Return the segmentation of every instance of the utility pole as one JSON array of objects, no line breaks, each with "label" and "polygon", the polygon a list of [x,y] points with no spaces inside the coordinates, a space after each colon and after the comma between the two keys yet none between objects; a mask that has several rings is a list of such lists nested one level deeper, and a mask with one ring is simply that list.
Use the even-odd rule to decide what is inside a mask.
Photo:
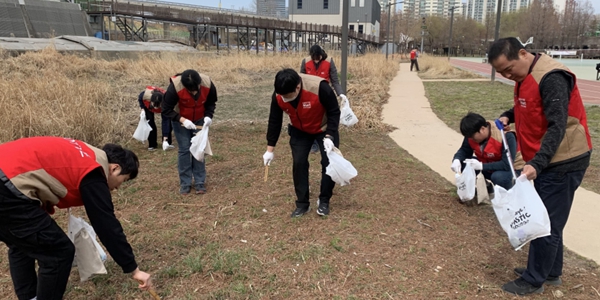
[{"label": "utility pole", "polygon": [[394,20],[393,22],[392,33],[392,59],[394,58],[394,54],[395,54],[397,50],[393,47],[396,45],[395,42],[395,33],[396,21],[398,20]]},{"label": "utility pole", "polygon": [[452,44],[452,35],[453,23],[454,17],[453,19],[454,14],[454,10],[458,7],[455,6],[453,6],[449,9],[451,12],[451,16],[450,29],[449,38],[448,55],[448,60],[450,60],[450,55]]},{"label": "utility pole", "polygon": [[[501,14],[502,0],[498,0],[497,14],[496,19],[496,23],[494,37],[494,42],[498,41],[499,35],[500,22]],[[495,81],[495,77],[496,71],[494,67],[492,66],[491,81],[492,83]]]},{"label": "utility pole", "polygon": [[341,65],[341,80],[342,88],[345,92],[347,89],[347,67],[348,45],[348,36],[349,26],[348,22],[349,6],[349,0],[343,0],[342,17],[342,30]]},{"label": "utility pole", "polygon": [[426,26],[426,18],[424,17],[422,17],[422,26],[421,39],[420,52],[423,53],[423,47],[424,33],[427,27]]},{"label": "utility pole", "polygon": [[387,3],[388,8],[388,12],[387,29],[386,48],[386,60],[388,59],[389,49],[390,32],[390,28],[391,6],[393,5],[402,3],[405,1],[401,1],[393,3],[391,1]]}]

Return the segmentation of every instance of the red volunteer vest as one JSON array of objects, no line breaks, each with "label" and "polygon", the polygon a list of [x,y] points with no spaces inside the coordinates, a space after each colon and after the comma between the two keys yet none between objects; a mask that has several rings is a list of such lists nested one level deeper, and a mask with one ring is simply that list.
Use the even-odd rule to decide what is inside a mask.
[{"label": "red volunteer vest", "polygon": [[571,159],[584,154],[592,149],[591,139],[587,125],[587,119],[585,109],[578,88],[575,75],[563,65],[542,53],[534,64],[530,73],[521,83],[515,85],[514,94],[514,104],[515,126],[517,134],[517,141],[525,161],[531,160],[540,148],[542,139],[546,132],[548,123],[543,112],[542,99],[539,90],[539,84],[546,74],[554,70],[563,70],[569,72],[575,83],[569,99],[567,128],[563,139],[550,163],[554,163]]},{"label": "red volunteer vest", "polygon": [[412,60],[416,59],[416,50],[411,50],[410,55],[410,59]]},{"label": "red volunteer vest", "polygon": [[21,139],[0,145],[0,173],[11,183],[7,185],[17,196],[40,201],[43,208],[50,213],[54,212],[53,207],[65,208],[83,205],[79,188],[80,183],[84,176],[98,167],[102,167],[106,176],[109,166],[105,152],[78,140],[56,137],[34,137]]},{"label": "red volunteer vest", "polygon": [[319,84],[324,80],[320,77],[309,75],[299,74],[302,79],[302,88],[300,92],[298,105],[296,109],[289,102],[284,102],[282,97],[278,93],[276,96],[277,101],[282,110],[286,112],[289,115],[292,126],[300,130],[310,134],[316,134],[324,132],[326,128],[327,120],[324,107],[321,105],[318,94]]},{"label": "red volunteer vest", "polygon": [[194,98],[183,85],[181,82],[181,76],[173,76],[171,79],[179,98],[178,104],[175,109],[181,116],[194,122],[204,118],[204,112],[205,108],[204,106],[212,84],[210,78],[200,73],[201,81],[198,100],[194,100]]},{"label": "red volunteer vest", "polygon": [[329,83],[330,81],[330,74],[331,58],[328,58],[320,62],[318,68],[315,65],[314,61],[310,57],[306,57],[308,58],[305,58],[305,66],[306,74],[312,75],[320,77],[324,79]]},{"label": "red volunteer vest", "polygon": [[[486,145],[482,152],[480,145],[470,138],[468,140],[469,144],[477,158],[480,162],[485,163],[497,162],[502,160],[504,153],[504,148],[501,131],[494,125],[494,122],[490,121],[490,137],[489,137]],[[525,164],[522,158],[521,153],[517,150],[513,164],[514,168],[517,170],[521,170]]]},{"label": "red volunteer vest", "polygon": [[[150,102],[152,94],[152,92],[156,90],[160,92],[164,95],[166,91],[164,89],[157,87],[151,86],[147,86],[145,92],[144,90],[143,98],[143,102],[146,108],[149,109],[151,102]],[[156,113],[161,113],[161,109],[159,106],[158,108],[154,108],[150,110],[151,112]]]}]

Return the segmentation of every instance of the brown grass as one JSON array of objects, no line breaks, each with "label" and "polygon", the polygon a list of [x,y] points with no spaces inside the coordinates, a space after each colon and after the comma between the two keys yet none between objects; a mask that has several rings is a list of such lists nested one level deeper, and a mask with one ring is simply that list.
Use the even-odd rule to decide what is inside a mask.
[{"label": "brown grass", "polygon": [[[267,182],[263,182],[262,154],[266,147],[265,132],[274,72],[283,66],[298,67],[301,56],[258,57],[250,55],[190,59],[189,64],[213,77],[220,95],[211,135],[214,156],[207,157],[207,195],[178,196],[177,151],[145,151],[145,146],[136,142],[129,145],[140,156],[141,168],[138,179],[124,184],[113,196],[117,216],[121,221],[141,268],[152,273],[157,290],[164,299],[435,299],[513,298],[499,291],[500,284],[515,278],[510,268],[525,264],[527,251],[513,252],[490,207],[464,207],[457,202],[453,186],[396,145],[387,135],[379,120],[389,81],[397,69],[397,61],[386,61],[379,55],[351,59],[349,97],[361,121],[355,129],[341,129],[340,148],[360,173],[349,186],[335,188],[330,217],[320,218],[313,211],[299,219],[289,219],[295,204],[287,133],[282,133]],[[47,52],[0,62],[1,79],[15,83],[11,76],[37,78],[32,88],[5,86],[13,92],[20,91],[27,100],[47,86],[70,83],[72,87],[93,82],[101,92],[92,94],[92,105],[82,106],[103,118],[102,122],[91,119],[97,132],[80,132],[98,141],[113,141],[119,138],[114,132],[121,132],[123,141],[128,142],[137,120],[136,96],[145,84],[165,85],[166,77],[189,66],[177,61],[155,61],[150,58],[137,62],[125,61],[112,62],[80,60]],[[151,299],[113,262],[108,262],[108,274],[80,284],[77,271],[73,270],[65,299]],[[593,299],[599,271],[596,265],[567,253],[563,287],[551,287],[542,295],[530,299],[548,299],[552,291],[561,290],[570,299]],[[0,299],[14,299],[4,245],[0,243]],[[63,124],[74,124],[73,119],[92,115],[66,108],[78,97],[71,90],[63,89]],[[311,155],[311,200],[314,208],[320,177],[319,157]],[[53,128],[61,124],[55,118],[48,120],[48,130],[54,133],[77,134],[77,127]],[[43,112],[12,109],[4,97],[0,103],[14,115],[43,116]],[[61,225],[65,226],[66,212],[59,212],[54,216]],[[54,66],[54,71],[34,66],[29,62]],[[40,99],[44,109],[52,108],[52,101]],[[6,72],[6,65],[13,65],[16,71]],[[77,64],[95,65],[92,71]],[[2,141],[13,136],[3,132]],[[47,73],[53,77],[41,77],[37,73]],[[81,207],[73,213],[84,215]],[[40,119],[30,123],[38,127]],[[3,126],[11,122],[2,118]]]},{"label": "brown grass", "polygon": [[461,70],[451,65],[446,57],[440,57],[423,54],[418,61],[421,72],[419,72],[419,76],[424,79],[455,79],[459,78],[463,79],[470,78],[479,78],[480,76],[468,71]]},{"label": "brown grass", "polygon": [[[131,134],[130,124],[135,122],[137,114],[136,101],[138,93],[149,83],[167,88],[169,77],[188,68],[193,68],[212,77],[220,95],[243,94],[245,88],[262,84],[266,81],[272,81],[277,70],[288,67],[298,69],[302,55],[285,55],[269,56],[244,53],[224,56],[209,55],[183,58],[174,57],[158,59],[151,55],[135,61],[127,60],[105,61],[60,54],[50,48],[38,53],[30,52],[17,57],[3,59],[0,63],[0,91],[0,108],[9,118],[1,118],[0,125],[3,129],[0,133],[0,141],[7,141],[22,137],[44,135],[67,136],[88,141],[93,144],[128,141]],[[387,99],[387,83],[395,74],[397,67],[389,67],[383,60],[374,60],[367,57],[349,58],[349,71],[348,96],[359,119],[363,120],[356,127],[381,128],[380,115],[381,104]],[[266,102],[271,93],[265,93]],[[341,59],[334,57],[339,65]]]}]

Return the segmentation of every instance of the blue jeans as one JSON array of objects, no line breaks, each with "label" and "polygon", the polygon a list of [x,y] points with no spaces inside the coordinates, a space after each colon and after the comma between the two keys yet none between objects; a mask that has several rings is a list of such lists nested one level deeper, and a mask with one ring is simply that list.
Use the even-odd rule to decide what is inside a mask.
[{"label": "blue jeans", "polygon": [[562,275],[563,261],[563,230],[567,222],[574,197],[574,193],[581,183],[586,171],[575,171],[566,173],[542,172],[534,181],[534,185],[536,190],[547,209],[551,224],[551,235],[533,240],[530,244],[528,257],[527,270],[523,273],[522,278],[529,283],[537,287],[541,286],[548,277],[557,277]]},{"label": "blue jeans", "polygon": [[[511,171],[483,171],[484,178],[490,180],[494,184],[502,187],[507,190],[509,190],[513,185],[513,176]],[[520,171],[518,170],[516,171],[517,177],[520,175]]]},{"label": "blue jeans", "polygon": [[[205,163],[195,159],[189,150],[191,146],[191,139],[198,130],[189,130],[184,127],[178,122],[172,121],[173,129],[178,145],[178,170],[180,181],[180,189],[189,189],[192,185],[192,179],[194,182],[196,190],[205,190],[205,184],[206,176]],[[194,122],[198,125],[203,125],[203,119]]]}]

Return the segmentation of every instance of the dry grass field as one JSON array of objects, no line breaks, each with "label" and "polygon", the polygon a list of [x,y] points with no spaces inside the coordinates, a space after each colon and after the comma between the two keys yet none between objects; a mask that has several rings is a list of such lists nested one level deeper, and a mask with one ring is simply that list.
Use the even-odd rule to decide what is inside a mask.
[{"label": "dry grass field", "polygon": [[[269,173],[269,181],[263,182],[262,156],[266,147],[266,121],[275,72],[284,67],[299,68],[303,56],[285,55],[258,56],[250,54],[157,59],[151,56],[135,61],[102,61],[63,55],[50,50],[13,57],[5,55],[0,61],[0,129],[0,143],[26,136],[47,135],[70,136],[98,145],[108,142],[118,142],[134,150],[140,158],[140,175],[112,194],[116,213],[134,250],[140,268],[153,274],[156,291],[165,299],[512,299],[498,289],[500,285],[515,278],[512,268],[526,264],[526,251],[513,251],[489,206],[465,207],[456,200],[455,187],[395,144],[381,120],[381,107],[387,100],[389,83],[397,71],[399,58],[386,61],[382,55],[373,54],[349,59],[348,96],[360,122],[354,127],[340,129],[341,150],[359,172],[350,186],[335,187],[329,217],[318,217],[314,211],[298,219],[289,218],[295,204],[287,132],[282,132]],[[137,95],[149,84],[166,87],[170,76],[191,67],[212,77],[220,96],[209,136],[214,156],[207,157],[207,195],[178,195],[177,151],[147,151],[147,146],[131,139],[138,120]],[[108,274],[80,284],[77,270],[73,269],[65,299],[151,299],[149,294],[137,289],[137,284],[111,260],[107,264]],[[600,269],[593,263],[567,252],[562,287],[548,287],[546,293],[530,299],[549,299],[559,290],[569,299],[598,299]],[[5,246],[0,243],[0,299],[14,299]],[[319,157],[311,154],[311,203],[316,201],[320,174]],[[66,226],[67,214],[61,211],[53,216],[60,225]],[[73,211],[80,216],[86,215],[82,207]],[[340,60],[334,53],[333,57],[339,68]]]}]

